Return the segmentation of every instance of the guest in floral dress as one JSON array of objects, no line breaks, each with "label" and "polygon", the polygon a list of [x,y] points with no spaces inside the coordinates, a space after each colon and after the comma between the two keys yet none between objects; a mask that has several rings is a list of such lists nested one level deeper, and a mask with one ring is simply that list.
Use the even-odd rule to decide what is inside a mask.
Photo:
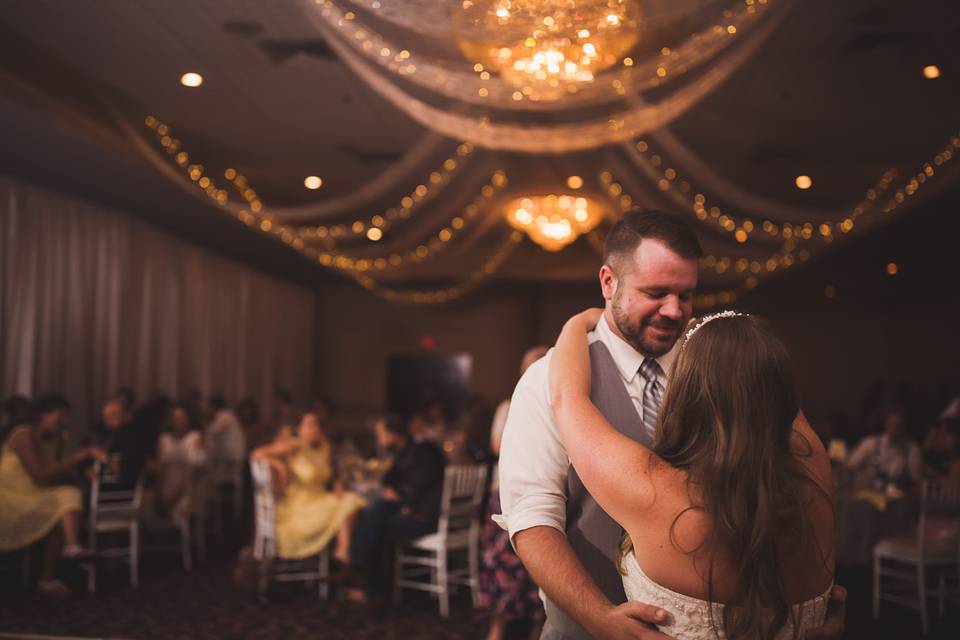
[{"label": "guest in floral dress", "polygon": [[[501,509],[497,473],[494,474],[481,542],[482,553],[480,579],[481,605],[491,611],[491,624],[486,640],[502,640],[508,623],[527,619],[530,623],[530,639],[538,639],[545,616],[538,590],[511,546],[508,533],[492,520],[492,515],[501,513]],[[510,403],[509,399],[503,401],[497,408],[492,424],[490,448],[494,455],[499,455],[501,441]],[[534,347],[525,353],[521,366],[520,375],[534,362],[546,353],[547,347]]]}]

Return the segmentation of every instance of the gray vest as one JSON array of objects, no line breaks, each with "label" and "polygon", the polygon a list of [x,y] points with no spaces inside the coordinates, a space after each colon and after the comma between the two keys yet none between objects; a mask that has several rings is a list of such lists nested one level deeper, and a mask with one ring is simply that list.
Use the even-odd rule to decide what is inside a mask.
[{"label": "gray vest", "polygon": [[[616,605],[626,602],[621,577],[616,566],[623,529],[603,511],[586,489],[571,465],[567,480],[566,534],[573,551],[594,581],[610,601]],[[590,345],[591,379],[591,399],[608,421],[621,433],[647,446],[651,444],[610,352],[602,342],[596,341]],[[545,604],[547,618],[540,640],[586,640],[590,638],[586,631],[547,598]]]}]

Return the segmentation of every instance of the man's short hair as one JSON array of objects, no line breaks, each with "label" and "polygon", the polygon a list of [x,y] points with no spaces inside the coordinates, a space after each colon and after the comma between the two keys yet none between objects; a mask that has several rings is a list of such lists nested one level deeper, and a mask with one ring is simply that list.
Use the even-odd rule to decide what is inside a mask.
[{"label": "man's short hair", "polygon": [[383,420],[384,427],[387,432],[406,438],[409,436],[409,422],[399,415],[391,414],[384,417]]},{"label": "man's short hair", "polygon": [[219,393],[215,393],[210,397],[209,401],[209,405],[213,408],[219,410],[226,408],[227,404],[224,395]]},{"label": "man's short hair", "polygon": [[654,239],[662,242],[674,252],[682,257],[694,260],[698,259],[704,254],[694,229],[677,215],[658,210],[648,210],[634,209],[625,213],[609,232],[604,242],[603,263],[619,271],[618,264],[622,263],[623,258],[632,258],[643,239]]}]

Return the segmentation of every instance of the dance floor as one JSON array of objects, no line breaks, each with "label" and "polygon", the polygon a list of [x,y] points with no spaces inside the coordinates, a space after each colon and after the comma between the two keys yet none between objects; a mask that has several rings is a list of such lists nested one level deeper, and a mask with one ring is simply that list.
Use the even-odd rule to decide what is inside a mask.
[{"label": "dance floor", "polygon": [[[322,638],[326,640],[376,638],[412,640],[425,639],[484,639],[488,620],[486,614],[472,611],[465,593],[454,599],[450,619],[441,619],[428,595],[411,594],[401,606],[376,614],[370,608],[337,600],[320,601],[314,590],[290,583],[277,589],[271,602],[264,605],[234,587],[230,579],[232,550],[223,550],[222,555],[187,575],[179,569],[176,556],[153,555],[145,559],[140,589],[128,588],[121,566],[102,579],[102,590],[93,596],[80,590],[82,575],[76,575],[77,595],[60,599],[21,592],[6,581],[0,594],[0,639],[46,636],[135,640],[162,639]],[[886,604],[879,624],[870,617],[870,586],[868,572],[842,572],[838,580],[852,589],[847,621],[847,639],[891,639],[920,638],[919,614]],[[937,620],[935,606],[931,606],[931,640],[960,638],[960,612],[955,605],[944,620]],[[527,637],[519,627],[511,637]]]}]

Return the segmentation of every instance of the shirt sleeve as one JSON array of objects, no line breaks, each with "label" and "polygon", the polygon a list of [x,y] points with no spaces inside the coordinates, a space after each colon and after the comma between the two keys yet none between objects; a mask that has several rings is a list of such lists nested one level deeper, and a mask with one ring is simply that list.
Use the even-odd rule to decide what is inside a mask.
[{"label": "shirt sleeve", "polygon": [[518,532],[537,526],[550,526],[564,533],[566,516],[566,484],[570,463],[556,428],[549,403],[548,368],[550,359],[549,354],[529,368],[518,384],[512,397],[501,446],[499,474],[502,515],[494,517],[495,521],[509,532],[511,541]]}]

